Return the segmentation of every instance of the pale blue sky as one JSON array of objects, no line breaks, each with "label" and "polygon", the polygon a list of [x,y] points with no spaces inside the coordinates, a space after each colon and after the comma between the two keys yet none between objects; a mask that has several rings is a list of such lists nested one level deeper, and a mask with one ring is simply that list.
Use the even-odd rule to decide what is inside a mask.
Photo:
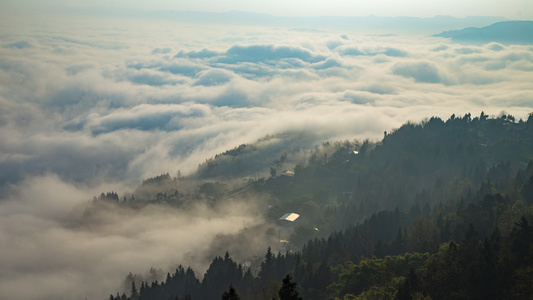
[{"label": "pale blue sky", "polygon": [[533,19],[533,0],[435,0],[431,1],[425,0],[339,0],[272,0],[266,1],[232,0],[221,1],[217,0],[153,0],[149,1],[137,0],[99,0],[83,1],[61,0],[3,0],[1,5],[5,9],[9,7],[24,8],[32,7],[37,8],[48,6],[64,6],[80,8],[89,7],[103,7],[159,10],[183,10],[221,12],[235,10],[264,13],[280,16],[364,16],[368,15],[387,16],[404,16],[431,17],[437,15],[448,15],[457,17],[474,16],[499,16],[511,19]]}]

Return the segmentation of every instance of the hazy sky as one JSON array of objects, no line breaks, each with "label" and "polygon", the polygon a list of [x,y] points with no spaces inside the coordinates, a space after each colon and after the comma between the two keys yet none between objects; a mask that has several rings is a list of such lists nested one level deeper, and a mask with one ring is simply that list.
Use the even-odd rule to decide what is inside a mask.
[{"label": "hazy sky", "polygon": [[206,0],[182,0],[178,1],[166,0],[143,1],[139,0],[100,0],[86,1],[52,0],[47,1],[35,0],[4,0],[0,6],[8,6],[22,8],[54,6],[81,7],[105,7],[159,10],[184,10],[222,12],[233,10],[256,12],[282,16],[364,16],[368,15],[389,16],[406,16],[429,17],[437,15],[449,15],[457,17],[474,16],[500,16],[512,19],[533,19],[533,0],[438,0],[433,1],[421,0],[410,0],[406,1],[392,0],[376,0],[372,1],[360,0],[278,0],[264,1],[230,0],[226,1]]}]

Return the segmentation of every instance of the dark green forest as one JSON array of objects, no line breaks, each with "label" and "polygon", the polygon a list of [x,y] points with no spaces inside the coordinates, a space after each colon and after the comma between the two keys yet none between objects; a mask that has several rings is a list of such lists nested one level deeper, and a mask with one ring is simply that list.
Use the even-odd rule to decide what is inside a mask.
[{"label": "dark green forest", "polygon": [[[145,281],[130,273],[126,278],[127,293],[112,293],[108,299],[422,299],[533,299],[533,114],[526,120],[517,120],[510,114],[490,117],[482,113],[478,116],[452,116],[446,120],[435,117],[416,123],[410,122],[385,134],[381,141],[347,141],[325,142],[306,151],[291,146],[263,159],[261,166],[264,176],[246,177],[239,186],[229,179],[233,169],[240,177],[248,165],[252,175],[257,172],[252,160],[262,156],[257,145],[241,145],[217,156],[200,165],[197,173],[185,177],[166,174],[145,180],[133,194],[121,198],[115,193],[100,194],[92,203],[109,202],[135,207],[151,203],[161,203],[181,207],[197,200],[212,204],[226,201],[236,194],[253,199],[261,195],[268,199],[269,208],[263,214],[270,227],[287,233],[290,242],[269,246],[256,269],[241,261],[234,260],[229,252],[214,258],[202,277],[188,266],[180,266],[163,280]],[[280,223],[279,217],[288,212],[298,213],[301,217],[288,226]]]}]

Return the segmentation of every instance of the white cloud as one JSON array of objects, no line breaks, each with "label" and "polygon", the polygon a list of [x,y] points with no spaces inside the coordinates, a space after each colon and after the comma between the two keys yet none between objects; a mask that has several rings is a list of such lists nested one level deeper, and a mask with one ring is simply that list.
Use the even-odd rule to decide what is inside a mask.
[{"label": "white cloud", "polygon": [[205,71],[199,74],[198,73],[198,78],[193,85],[209,86],[220,85],[224,84],[230,81],[234,77],[233,73],[225,70],[219,69],[210,69],[212,70]]},{"label": "white cloud", "polygon": [[441,71],[437,65],[431,62],[425,61],[418,61],[420,62],[399,63],[393,66],[393,74],[413,78],[418,82],[429,83],[447,83],[449,82],[446,75]]},{"label": "white cloud", "polygon": [[268,44],[259,44],[253,45],[246,46],[236,45],[227,50],[224,57],[219,59],[219,62],[229,63],[250,62],[276,63],[278,61],[285,59],[296,58],[306,62],[317,62],[325,59],[321,55],[316,55],[309,51],[300,47],[288,46],[279,46]]}]

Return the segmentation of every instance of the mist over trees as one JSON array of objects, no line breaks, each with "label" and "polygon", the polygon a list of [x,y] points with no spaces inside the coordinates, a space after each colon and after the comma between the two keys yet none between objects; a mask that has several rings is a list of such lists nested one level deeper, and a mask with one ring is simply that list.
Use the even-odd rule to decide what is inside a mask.
[{"label": "mist over trees", "polygon": [[[243,12],[214,13],[132,10],[132,2],[124,2],[125,9],[73,8],[69,1],[2,1],[2,35],[0,36],[0,298],[15,300],[138,298],[142,294],[173,298],[278,298],[288,274],[291,278],[286,285],[299,293],[283,293],[304,299],[380,295],[373,280],[371,292],[365,285],[347,287],[351,278],[365,279],[346,265],[349,261],[364,269],[361,258],[434,254],[447,240],[461,248],[467,218],[479,236],[486,236],[495,225],[504,237],[523,216],[523,202],[503,201],[513,189],[513,200],[529,196],[527,164],[532,159],[525,124],[533,108],[533,48],[530,45],[495,41],[481,44],[429,36],[443,30],[483,27],[505,19],[503,17],[414,16],[414,10],[397,3],[409,12],[407,17],[288,17]],[[420,268],[413,268],[410,284],[397,290],[399,278],[386,286],[389,293],[418,290],[423,297]],[[474,206],[468,212],[448,205],[479,203],[489,194],[485,205],[497,205],[492,212]],[[232,283],[216,276],[218,266],[231,269]],[[288,10],[288,16],[301,11],[264,2],[265,6]],[[432,149],[422,141],[433,132]],[[321,248],[330,237],[335,244]],[[167,285],[167,275],[178,278]],[[429,121],[441,129],[429,130]],[[343,282],[339,265],[346,269]],[[491,133],[492,125],[503,137]]]},{"label": "mist over trees", "polygon": [[[409,122],[385,135],[381,141],[348,141],[326,142],[307,151],[299,151],[299,160],[292,171],[282,170],[279,158],[264,169],[265,178],[248,178],[237,185],[231,175],[232,163],[242,155],[243,160],[236,164],[237,174],[241,174],[242,166],[253,162],[260,154],[248,155],[248,151],[258,151],[253,145],[242,145],[201,165],[197,174],[174,180],[167,174],[145,180],[142,185],[157,183],[166,190],[169,184],[179,190],[182,181],[198,185],[197,189],[183,198],[158,198],[154,190],[147,199],[137,199],[118,203],[126,206],[161,201],[172,205],[202,201],[215,205],[231,201],[233,197],[261,197],[269,207],[264,210],[264,225],[222,238],[224,242],[216,243],[217,251],[226,251],[223,256],[215,256],[203,276],[199,276],[189,267],[180,266],[163,279],[154,280],[128,275],[123,286],[130,288],[130,299],[450,299],[525,299],[533,296],[531,281],[533,263],[533,114],[525,121],[503,113],[496,117],[489,117],[482,112],[479,116],[451,116],[446,121],[433,117],[418,123]],[[262,257],[246,258],[247,248],[245,238],[248,230],[254,234],[262,231],[275,237],[265,244],[270,246]],[[302,216],[288,226],[277,219],[286,212],[295,212]],[[228,179],[224,182],[217,174],[210,178],[204,170],[214,163]],[[239,252],[237,261],[230,255],[236,244]],[[109,299],[124,299],[127,295],[112,294]],[[235,158],[228,162],[227,155]],[[285,153],[285,158],[295,154]]]}]

